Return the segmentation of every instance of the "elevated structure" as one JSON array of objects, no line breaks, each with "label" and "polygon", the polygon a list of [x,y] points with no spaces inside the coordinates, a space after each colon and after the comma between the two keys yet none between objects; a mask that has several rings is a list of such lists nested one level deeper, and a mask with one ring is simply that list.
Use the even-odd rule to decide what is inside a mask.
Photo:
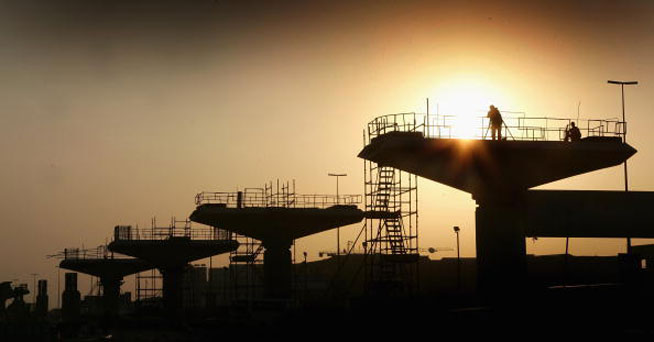
[{"label": "elevated structure", "polygon": [[564,142],[565,129],[570,120],[564,119],[530,118],[520,114],[514,116],[504,113],[503,135],[508,139],[494,142],[486,137],[487,118],[479,118],[479,128],[469,130],[457,129],[456,117],[420,115],[410,113],[388,115],[377,118],[368,124],[369,139],[359,157],[385,167],[396,168],[471,193],[478,206],[476,210],[476,243],[480,285],[489,294],[501,292],[514,293],[523,285],[525,270],[525,241],[526,229],[523,217],[527,211],[526,196],[529,188],[592,171],[621,164],[637,151],[622,141],[625,122],[602,120],[589,120],[579,123],[584,138],[576,143]]},{"label": "elevated structure", "polygon": [[114,239],[108,246],[109,250],[141,259],[146,261],[158,269],[163,277],[163,301],[165,310],[173,317],[180,317],[183,302],[182,293],[182,284],[185,268],[189,262],[232,251],[238,247],[238,242],[229,239],[225,232],[219,232],[209,227],[197,229],[191,227],[190,221],[180,221],[185,225],[181,228],[176,227],[179,222],[173,219],[168,227],[157,227],[154,221],[151,228],[140,230],[131,226],[116,226],[114,230]]},{"label": "elevated structure", "polygon": [[105,318],[105,324],[110,324],[118,313],[120,289],[124,277],[136,273],[153,268],[152,264],[143,260],[130,258],[118,257],[108,251],[107,246],[101,245],[94,249],[68,248],[54,256],[62,259],[58,267],[86,274],[93,276],[98,277],[103,290],[103,307]]},{"label": "elevated structure", "polygon": [[654,213],[651,208],[654,203],[654,192],[632,191],[627,192],[621,191],[530,190],[525,196],[527,209],[524,215],[526,237],[555,237],[642,238],[654,238],[654,228],[651,224],[654,220]]},{"label": "elevated structure", "polygon": [[298,195],[293,191],[273,192],[267,189],[248,189],[242,192],[203,192],[196,196],[197,207],[190,217],[193,221],[213,226],[253,238],[260,241],[264,248],[264,293],[269,298],[289,298],[291,290],[291,257],[290,246],[295,239],[353,223],[360,222],[363,218],[363,212],[355,206],[360,200],[360,195],[343,195],[338,197],[329,195]]}]

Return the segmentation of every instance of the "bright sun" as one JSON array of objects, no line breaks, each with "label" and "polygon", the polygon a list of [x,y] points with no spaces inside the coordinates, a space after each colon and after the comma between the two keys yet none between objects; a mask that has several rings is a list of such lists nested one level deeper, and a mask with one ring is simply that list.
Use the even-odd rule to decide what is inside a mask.
[{"label": "bright sun", "polygon": [[451,125],[451,133],[452,137],[462,139],[475,139],[484,136],[484,130],[482,118],[486,115],[490,104],[498,105],[496,101],[500,98],[495,87],[490,86],[489,83],[476,77],[459,77],[444,84],[433,91],[441,116],[445,118],[446,124]]}]

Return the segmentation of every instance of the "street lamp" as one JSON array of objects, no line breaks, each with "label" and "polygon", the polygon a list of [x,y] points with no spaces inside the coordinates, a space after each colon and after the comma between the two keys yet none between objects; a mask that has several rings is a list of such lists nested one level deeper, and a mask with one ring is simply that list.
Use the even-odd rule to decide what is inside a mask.
[{"label": "street lamp", "polygon": [[305,251],[303,252],[304,260],[304,294],[305,298],[307,297],[308,283],[308,268],[307,257],[308,253]]},{"label": "street lamp", "polygon": [[460,255],[460,251],[459,234],[460,230],[459,226],[454,226],[453,229],[456,235],[457,245],[457,289],[460,289],[461,283],[461,270]]},{"label": "street lamp", "polygon": [[[639,83],[636,81],[622,81],[608,80],[607,83],[612,84],[620,85],[621,89],[622,109],[622,117],[624,130],[623,135],[623,141],[626,145],[627,139],[626,141],[627,130],[625,112],[625,108],[624,85],[636,85]],[[628,181],[627,162],[625,159],[624,164],[625,192],[628,192]],[[627,253],[631,255],[631,239],[629,236],[627,239]]]},{"label": "street lamp", "polygon": [[[336,205],[340,204],[339,199],[339,178],[347,176],[347,174],[343,173],[338,174],[336,173],[328,173],[328,176],[336,177]],[[340,227],[337,227],[337,258],[340,257]]]}]

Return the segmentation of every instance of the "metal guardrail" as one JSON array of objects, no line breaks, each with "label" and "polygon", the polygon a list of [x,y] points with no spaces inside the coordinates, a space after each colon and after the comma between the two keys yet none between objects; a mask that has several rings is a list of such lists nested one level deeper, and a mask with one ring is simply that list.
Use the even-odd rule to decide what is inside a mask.
[{"label": "metal guardrail", "polygon": [[82,260],[105,259],[124,259],[129,257],[119,254],[114,254],[108,250],[106,245],[101,245],[94,248],[65,248],[64,250],[52,255],[49,255],[46,257],[51,258],[67,260]]},{"label": "metal guardrail", "polygon": [[[367,124],[369,139],[392,132],[417,132],[428,138],[452,139],[456,138],[482,140],[490,140],[489,119],[485,116],[467,118],[451,115],[440,115],[417,113],[399,113],[379,116]],[[626,131],[626,122],[615,119],[584,119],[576,120],[567,118],[527,117],[525,113],[519,112],[501,112],[503,117],[502,136],[509,140],[532,141],[562,141],[571,122],[575,122],[584,137],[623,137]]]},{"label": "metal guardrail", "polygon": [[64,249],[63,254],[63,259],[67,260],[90,259],[104,259],[108,258],[111,254],[104,245],[102,245],[92,249],[68,248]]},{"label": "metal guardrail", "polygon": [[114,229],[114,240],[167,240],[171,238],[187,238],[193,240],[231,240],[230,233],[224,230],[213,227],[207,227],[193,228],[189,225],[182,228],[176,227],[172,224],[167,227],[158,227],[154,226],[149,228],[143,228],[128,226],[116,226]]},{"label": "metal guardrail", "polygon": [[240,207],[244,208],[249,207],[261,207],[268,208],[272,207],[289,208],[327,208],[336,205],[356,205],[362,202],[362,195],[332,195],[310,194],[266,194],[263,192],[246,192],[202,192],[196,195],[195,200],[196,205],[209,204],[223,204],[227,207],[234,208]]}]

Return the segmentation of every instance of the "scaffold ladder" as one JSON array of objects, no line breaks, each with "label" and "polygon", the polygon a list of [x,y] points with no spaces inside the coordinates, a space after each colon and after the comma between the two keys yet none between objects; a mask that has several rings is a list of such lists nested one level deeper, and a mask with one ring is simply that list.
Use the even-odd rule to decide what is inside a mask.
[{"label": "scaffold ladder", "polygon": [[414,288],[417,279],[411,275],[417,276],[417,195],[416,176],[388,166],[383,166],[366,161],[365,165],[366,209],[370,214],[366,224],[366,249],[368,257],[366,264],[367,286],[386,292],[403,292],[408,289]]}]

